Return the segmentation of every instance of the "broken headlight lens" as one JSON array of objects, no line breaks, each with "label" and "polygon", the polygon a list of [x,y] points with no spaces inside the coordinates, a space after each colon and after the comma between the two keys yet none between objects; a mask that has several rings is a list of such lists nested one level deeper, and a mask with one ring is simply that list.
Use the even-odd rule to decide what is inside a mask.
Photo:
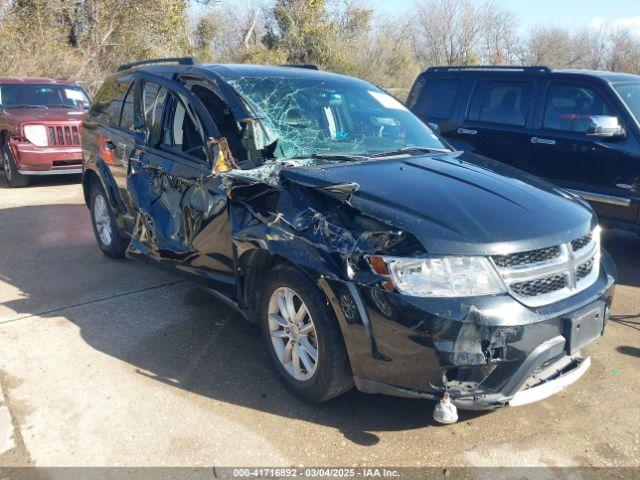
[{"label": "broken headlight lens", "polygon": [[373,271],[388,278],[385,288],[397,291],[407,295],[425,297],[448,297],[473,296],[497,294],[506,292],[506,288],[488,259],[483,257],[459,256],[450,256],[419,258],[409,258],[378,256],[369,256],[367,259]]},{"label": "broken headlight lens", "polygon": [[43,125],[25,125],[24,128],[24,134],[26,139],[31,143],[36,146],[42,147],[48,145],[48,140],[46,127]]}]

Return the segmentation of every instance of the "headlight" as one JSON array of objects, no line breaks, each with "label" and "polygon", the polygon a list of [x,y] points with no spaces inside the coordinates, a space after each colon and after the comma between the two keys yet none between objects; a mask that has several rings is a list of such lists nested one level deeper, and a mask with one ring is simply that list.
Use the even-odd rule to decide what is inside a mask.
[{"label": "headlight", "polygon": [[48,146],[47,128],[43,125],[25,125],[24,128],[24,133],[27,140],[31,143],[36,146]]},{"label": "headlight", "polygon": [[497,294],[506,292],[505,286],[488,259],[483,257],[459,256],[450,256],[419,258],[407,258],[380,256],[370,256],[366,258],[374,272],[387,277],[396,291],[407,295],[425,297],[454,297],[473,296]]}]

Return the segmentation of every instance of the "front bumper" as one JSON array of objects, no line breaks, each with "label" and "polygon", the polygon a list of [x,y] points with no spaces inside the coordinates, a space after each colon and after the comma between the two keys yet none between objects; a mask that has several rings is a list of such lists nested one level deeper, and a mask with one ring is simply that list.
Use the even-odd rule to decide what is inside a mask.
[{"label": "front bumper", "polygon": [[82,151],[81,147],[39,147],[27,142],[12,142],[11,146],[13,150],[14,155],[18,172],[23,175],[44,175],[67,174],[78,174],[82,173]]},{"label": "front bumper", "polygon": [[610,258],[603,252],[599,277],[591,287],[571,297],[551,305],[535,308],[526,307],[508,295],[455,299],[415,298],[387,292],[379,288],[334,282],[330,285],[335,295],[331,298],[343,331],[357,388],[368,393],[378,393],[417,398],[440,399],[446,390],[457,407],[465,409],[489,410],[508,405],[516,406],[536,401],[558,392],[580,378],[590,366],[590,358],[583,359],[570,348],[570,334],[567,330],[567,316],[598,306],[602,309],[602,330],[606,323],[614,292],[615,268]]}]

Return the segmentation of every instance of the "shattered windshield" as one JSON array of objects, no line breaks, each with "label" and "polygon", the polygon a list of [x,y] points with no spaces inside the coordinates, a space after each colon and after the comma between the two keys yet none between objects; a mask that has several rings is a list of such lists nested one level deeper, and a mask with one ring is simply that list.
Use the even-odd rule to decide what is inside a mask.
[{"label": "shattered windshield", "polygon": [[325,80],[290,78],[243,77],[229,82],[244,99],[260,120],[266,135],[265,143],[276,144],[274,156],[278,158],[302,158],[315,156],[368,155],[394,151],[409,147],[443,150],[448,149],[431,130],[398,101],[378,88],[365,83],[337,80]]}]

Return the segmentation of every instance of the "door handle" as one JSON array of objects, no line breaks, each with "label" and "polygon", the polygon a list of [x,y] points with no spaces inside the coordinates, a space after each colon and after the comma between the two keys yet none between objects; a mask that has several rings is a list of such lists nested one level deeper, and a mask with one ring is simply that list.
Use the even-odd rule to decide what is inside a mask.
[{"label": "door handle", "polygon": [[477,130],[471,129],[461,128],[459,128],[456,130],[458,134],[476,135],[478,133]]},{"label": "door handle", "polygon": [[555,145],[556,141],[555,140],[542,138],[537,137],[533,137],[529,140],[534,144],[539,144],[537,143],[548,145]]}]

